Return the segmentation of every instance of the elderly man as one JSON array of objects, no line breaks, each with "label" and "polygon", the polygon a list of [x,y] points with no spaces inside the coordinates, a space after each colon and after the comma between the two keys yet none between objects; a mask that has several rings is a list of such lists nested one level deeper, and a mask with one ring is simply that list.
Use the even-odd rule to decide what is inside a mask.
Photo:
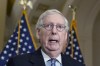
[{"label": "elderly man", "polygon": [[38,50],[33,53],[26,54],[17,56],[9,60],[8,64],[6,65],[9,66],[84,66],[82,65],[76,61],[72,59],[68,56],[65,55],[67,54],[62,53],[62,50],[65,45],[66,43],[67,45],[67,40],[68,30],[69,28],[67,19],[66,19],[62,13],[55,9],[50,9],[52,10],[48,10],[46,11],[40,16],[38,21],[36,25],[36,35],[38,39],[40,44],[41,44],[41,46]]}]

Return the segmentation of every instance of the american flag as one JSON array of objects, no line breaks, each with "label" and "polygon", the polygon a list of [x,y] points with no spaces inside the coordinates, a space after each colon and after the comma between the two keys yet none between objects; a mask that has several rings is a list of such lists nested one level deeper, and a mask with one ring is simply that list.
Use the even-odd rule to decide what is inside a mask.
[{"label": "american flag", "polygon": [[69,40],[68,45],[66,49],[66,53],[67,55],[72,57],[74,59],[83,64],[84,64],[84,60],[81,52],[78,40],[76,26],[76,20],[72,20],[72,21],[69,33]]},{"label": "american flag", "polygon": [[6,66],[6,64],[11,56],[12,57],[13,57],[17,55],[18,54],[22,55],[20,54],[30,53],[35,51],[35,44],[33,43],[32,36],[30,32],[30,31],[27,20],[26,15],[26,14],[23,10],[23,14],[20,21],[19,22],[19,23],[15,30],[8,41],[1,54],[0,55],[0,66]]}]

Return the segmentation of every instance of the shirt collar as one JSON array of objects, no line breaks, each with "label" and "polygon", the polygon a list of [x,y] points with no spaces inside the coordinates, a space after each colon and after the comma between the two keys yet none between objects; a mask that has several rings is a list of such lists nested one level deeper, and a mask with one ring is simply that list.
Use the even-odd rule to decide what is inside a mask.
[{"label": "shirt collar", "polygon": [[[48,55],[41,50],[41,52],[43,56],[45,63],[49,60],[51,59]],[[61,54],[57,57],[56,58],[62,65]]]}]

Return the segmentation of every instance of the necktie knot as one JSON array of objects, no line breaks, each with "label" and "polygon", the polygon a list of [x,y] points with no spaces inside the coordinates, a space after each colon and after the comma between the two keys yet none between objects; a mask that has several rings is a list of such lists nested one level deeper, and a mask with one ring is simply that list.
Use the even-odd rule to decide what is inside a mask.
[{"label": "necktie knot", "polygon": [[55,62],[56,64],[56,59],[55,58],[51,58],[50,60],[51,62],[51,66],[56,66],[56,65]]},{"label": "necktie knot", "polygon": [[47,65],[45,66],[62,66],[60,62],[56,59],[54,58],[52,58],[47,61]]}]

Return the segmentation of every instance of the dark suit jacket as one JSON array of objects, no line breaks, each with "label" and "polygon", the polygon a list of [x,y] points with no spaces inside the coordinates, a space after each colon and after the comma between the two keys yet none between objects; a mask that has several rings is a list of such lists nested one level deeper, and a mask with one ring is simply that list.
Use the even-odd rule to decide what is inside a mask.
[{"label": "dark suit jacket", "polygon": [[[19,55],[15,57],[10,59],[7,64],[7,66],[45,66],[45,63],[43,57],[41,53],[41,49],[38,50],[33,53],[25,54],[23,55]],[[61,54],[62,58],[62,62],[63,66],[85,66],[80,63],[74,60],[68,56],[65,55],[67,54]]]}]

